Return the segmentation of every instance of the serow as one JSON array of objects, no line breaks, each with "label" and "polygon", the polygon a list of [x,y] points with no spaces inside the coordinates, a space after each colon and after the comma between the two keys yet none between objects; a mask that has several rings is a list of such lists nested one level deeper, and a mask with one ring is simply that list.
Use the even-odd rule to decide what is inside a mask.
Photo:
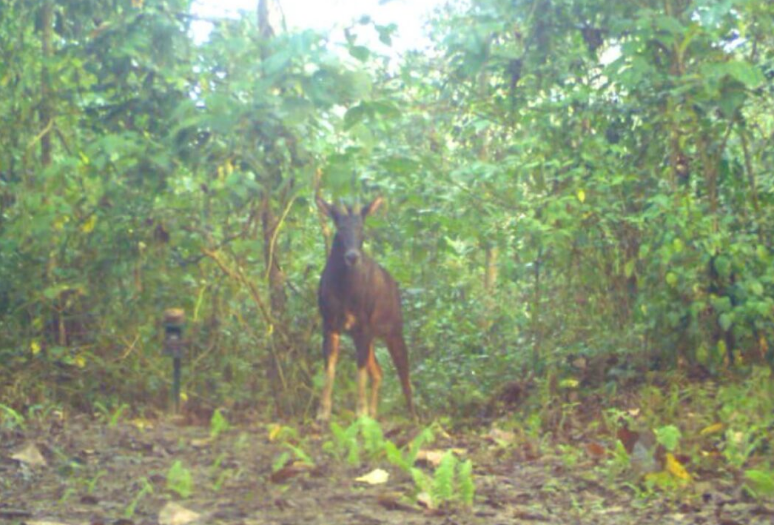
[{"label": "serow", "polygon": [[[360,210],[333,206],[318,197],[317,204],[322,212],[333,220],[337,231],[320,280],[318,302],[323,322],[323,352],[326,376],[317,417],[318,421],[325,422],[331,418],[332,394],[342,332],[350,335],[356,348],[358,401],[356,415],[377,417],[378,391],[383,375],[374,351],[374,343],[377,338],[385,342],[398,373],[410,417],[414,416],[407,350],[403,335],[403,322],[398,285],[388,272],[362,251],[364,236],[364,219],[378,209],[383,201],[378,197]],[[371,382],[370,396],[367,400],[366,390],[369,377]]]}]

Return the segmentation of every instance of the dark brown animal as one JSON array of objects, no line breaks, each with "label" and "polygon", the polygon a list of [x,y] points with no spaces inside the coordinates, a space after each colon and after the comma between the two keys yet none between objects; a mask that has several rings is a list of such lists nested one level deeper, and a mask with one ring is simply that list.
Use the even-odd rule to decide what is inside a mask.
[{"label": "dark brown animal", "polygon": [[[397,370],[410,416],[414,414],[409,374],[408,355],[402,332],[403,323],[398,286],[389,273],[362,251],[365,218],[377,210],[383,201],[379,197],[360,210],[344,209],[331,205],[318,197],[317,203],[321,211],[335,222],[337,232],[320,281],[318,301],[323,321],[323,353],[326,365],[326,378],[317,418],[322,422],[330,420],[336,365],[339,356],[340,336],[343,332],[350,335],[355,345],[358,370],[357,380],[358,390],[357,415],[376,417],[378,402],[378,391],[382,378],[382,372],[374,353],[374,342],[377,337],[385,342]],[[370,400],[366,401],[366,388],[369,375],[371,382]]]}]

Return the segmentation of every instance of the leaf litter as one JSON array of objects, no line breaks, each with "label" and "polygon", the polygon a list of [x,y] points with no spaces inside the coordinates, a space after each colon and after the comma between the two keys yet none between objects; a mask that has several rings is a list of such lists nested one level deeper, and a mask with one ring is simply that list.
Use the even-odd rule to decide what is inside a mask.
[{"label": "leaf litter", "polygon": [[[309,431],[302,447],[315,464],[289,459],[277,466],[277,460],[288,455],[288,447],[280,441],[275,427],[267,434],[265,425],[235,426],[213,439],[208,428],[161,420],[142,427],[124,422],[111,427],[85,417],[75,417],[64,425],[0,433],[0,523],[117,524],[250,524],[303,523],[307,525],[336,523],[399,524],[522,524],[649,524],[722,523],[771,524],[774,514],[771,506],[744,499],[730,481],[707,479],[694,483],[694,493],[654,493],[644,497],[632,490],[630,481],[605,479],[597,467],[605,452],[601,444],[579,445],[582,459],[570,466],[557,454],[523,454],[511,434],[496,430],[445,435],[421,453],[418,467],[432,470],[446,449],[473,460],[476,498],[472,508],[431,508],[406,473],[383,461],[353,465],[324,452],[322,445],[327,436]],[[169,487],[168,473],[173,464],[190,480],[190,497],[183,498]],[[689,476],[671,455],[665,467],[679,478]],[[412,438],[396,435],[395,442]]]}]

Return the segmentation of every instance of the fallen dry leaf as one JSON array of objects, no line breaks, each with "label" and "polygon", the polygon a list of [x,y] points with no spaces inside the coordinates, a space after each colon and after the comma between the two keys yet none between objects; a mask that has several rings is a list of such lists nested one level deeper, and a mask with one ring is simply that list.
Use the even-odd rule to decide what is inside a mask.
[{"label": "fallen dry leaf", "polygon": [[586,444],[586,451],[589,456],[594,459],[598,459],[602,458],[607,454],[607,450],[604,446],[597,442],[590,442]]},{"label": "fallen dry leaf", "polygon": [[372,485],[383,484],[387,482],[389,478],[389,473],[382,469],[376,469],[369,472],[369,473],[355,479],[355,481]]},{"label": "fallen dry leaf", "polygon": [[674,455],[670,453],[666,453],[666,462],[665,469],[673,475],[679,479],[687,481],[692,480],[690,475],[682,464],[676,459]]},{"label": "fallen dry leaf", "polygon": [[282,429],[281,425],[275,423],[270,425],[268,431],[268,438],[269,442],[274,442],[277,438]]},{"label": "fallen dry leaf", "polygon": [[716,423],[706,427],[700,431],[700,435],[704,436],[707,435],[719,433],[723,431],[724,427],[724,423]]},{"label": "fallen dry leaf", "polygon": [[38,449],[33,443],[29,443],[24,447],[12,455],[11,458],[20,462],[33,466],[46,466],[47,462]]},{"label": "fallen dry leaf", "polygon": [[426,463],[436,468],[440,463],[442,459],[449,450],[458,456],[463,456],[467,454],[467,450],[462,448],[452,448],[443,450],[437,449],[426,450],[424,449],[419,451],[416,457],[417,461]]},{"label": "fallen dry leaf", "polygon": [[191,440],[191,445],[195,448],[205,448],[209,446],[212,442],[212,438],[207,437],[209,438],[196,438]]},{"label": "fallen dry leaf", "polygon": [[433,502],[431,495],[426,492],[422,492],[417,495],[417,503],[421,506],[427,509],[431,510],[435,508]]},{"label": "fallen dry leaf", "polygon": [[302,473],[310,471],[313,467],[307,464],[300,462],[295,462],[292,464],[282,468],[271,474],[270,478],[269,478],[272,483],[281,484],[290,479]]},{"label": "fallen dry leaf", "polygon": [[197,520],[201,517],[199,514],[184,507],[174,502],[168,502],[162,509],[159,514],[159,523],[162,525],[185,525],[193,522]]},{"label": "fallen dry leaf", "polygon": [[515,433],[510,431],[506,431],[493,427],[485,437],[487,439],[501,446],[513,443],[516,439]]}]

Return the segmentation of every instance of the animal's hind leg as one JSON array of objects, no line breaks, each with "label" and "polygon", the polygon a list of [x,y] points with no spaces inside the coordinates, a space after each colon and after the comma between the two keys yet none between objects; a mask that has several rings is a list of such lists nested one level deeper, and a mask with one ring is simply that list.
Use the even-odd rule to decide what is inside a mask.
[{"label": "animal's hind leg", "polygon": [[415,417],[409,374],[409,370],[408,355],[404,339],[401,333],[397,333],[386,338],[385,341],[398,373],[402,389],[410,416]]},{"label": "animal's hind leg", "polygon": [[325,372],[326,376],[317,417],[318,421],[327,422],[330,418],[332,407],[332,394],[335,377],[336,366],[339,354],[339,347],[340,337],[338,333],[332,332],[324,332],[323,353],[326,365]]},{"label": "animal's hind leg", "polygon": [[374,345],[372,342],[366,366],[371,380],[371,394],[369,404],[369,416],[376,419],[378,406],[378,393],[383,375],[382,370],[376,358]]}]

